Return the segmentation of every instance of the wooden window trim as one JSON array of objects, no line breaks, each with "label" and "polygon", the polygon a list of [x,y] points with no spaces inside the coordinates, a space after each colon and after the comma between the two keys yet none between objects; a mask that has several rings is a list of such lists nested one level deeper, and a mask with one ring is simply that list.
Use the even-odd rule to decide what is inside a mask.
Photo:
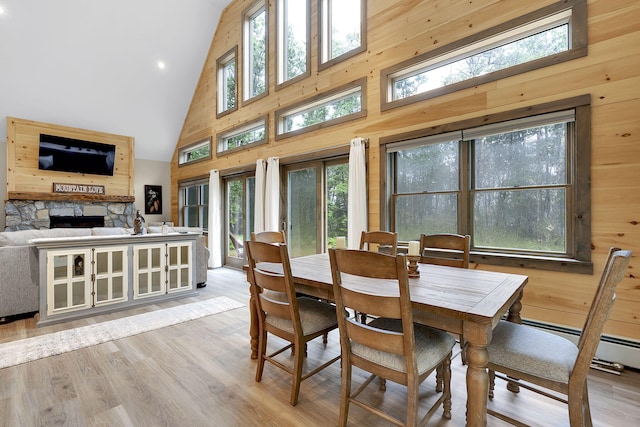
[{"label": "wooden window trim", "polygon": [[[409,59],[380,71],[380,92],[381,112],[415,103],[509,77],[586,56],[587,52],[587,5],[586,0],[563,0],[473,35]],[[389,99],[389,89],[393,83],[391,76],[396,72],[496,35],[506,31],[540,19],[570,9],[572,10],[570,25],[571,32],[570,36],[571,46],[569,50],[490,73],[404,98],[396,100]]]},{"label": "wooden window trim", "polygon": [[324,24],[322,10],[323,2],[328,1],[329,0],[318,0],[318,44],[317,48],[318,56],[318,71],[322,71],[359,54],[367,50],[367,6],[368,2],[365,0],[360,0],[361,4],[360,31],[361,42],[360,47],[350,50],[335,58],[330,59],[324,62],[322,60],[322,54],[324,41],[322,37]]}]

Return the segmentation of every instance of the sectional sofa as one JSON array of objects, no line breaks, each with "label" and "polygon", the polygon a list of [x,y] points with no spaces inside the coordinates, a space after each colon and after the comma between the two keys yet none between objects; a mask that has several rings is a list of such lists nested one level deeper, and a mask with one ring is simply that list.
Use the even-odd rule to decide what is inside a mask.
[{"label": "sectional sofa", "polygon": [[[39,311],[39,268],[38,251],[35,245],[29,242],[34,239],[48,238],[78,237],[96,235],[121,235],[132,234],[134,230],[118,227],[98,227],[94,228],[60,228],[36,230],[25,230],[6,232],[0,232],[0,323],[10,320],[15,316]],[[196,283],[200,286],[206,283],[209,252],[205,244],[205,237],[202,233],[202,229],[195,227],[168,227],[168,232],[197,232],[202,235],[197,238],[196,249]],[[162,226],[146,228],[149,233],[162,233]]]}]

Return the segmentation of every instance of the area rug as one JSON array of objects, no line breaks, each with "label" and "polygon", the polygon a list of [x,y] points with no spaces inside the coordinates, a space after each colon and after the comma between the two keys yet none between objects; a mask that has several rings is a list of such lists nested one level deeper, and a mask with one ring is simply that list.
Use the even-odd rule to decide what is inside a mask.
[{"label": "area rug", "polygon": [[48,334],[0,344],[0,369],[71,351],[138,334],[243,307],[243,304],[226,297],[219,297],[126,317]]}]

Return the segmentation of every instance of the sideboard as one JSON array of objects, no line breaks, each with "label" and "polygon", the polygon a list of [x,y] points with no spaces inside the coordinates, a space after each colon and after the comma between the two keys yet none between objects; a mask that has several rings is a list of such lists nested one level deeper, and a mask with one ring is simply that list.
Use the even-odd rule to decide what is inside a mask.
[{"label": "sideboard", "polygon": [[197,233],[154,233],[141,235],[97,236],[35,239],[31,241],[39,251],[40,297],[38,326],[114,311],[168,299],[196,295],[196,270],[194,266]]}]

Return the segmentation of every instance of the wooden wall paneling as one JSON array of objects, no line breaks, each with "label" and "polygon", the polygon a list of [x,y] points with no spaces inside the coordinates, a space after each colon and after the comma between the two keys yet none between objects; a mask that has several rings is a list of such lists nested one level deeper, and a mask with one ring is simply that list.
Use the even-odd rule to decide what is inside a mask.
[{"label": "wooden wall paneling", "polygon": [[[134,162],[134,140],[130,137],[45,123],[22,119],[7,117],[8,136],[9,134],[7,166],[8,171],[7,182],[8,196],[12,193],[53,193],[53,182],[66,183],[79,183],[93,185],[104,185],[106,195],[113,196],[134,196],[133,172]],[[114,176],[107,176],[38,170],[39,137],[40,133],[116,145]]]},{"label": "wooden wall paneling", "polygon": [[[640,198],[640,122],[636,119],[640,106],[640,54],[634,46],[640,45],[640,5],[625,0],[589,0],[587,6],[589,47],[587,56],[387,111],[380,112],[380,70],[451,43],[557,2],[553,0],[533,2],[501,0],[407,2],[402,0],[368,0],[368,50],[318,73],[317,39],[311,41],[312,75],[276,92],[276,32],[275,1],[269,4],[269,94],[218,120],[215,119],[216,59],[235,44],[241,45],[241,15],[252,0],[235,0],[223,13],[175,151],[192,141],[194,136],[207,128],[212,135],[269,113],[269,143],[211,159],[203,164],[179,168],[176,161],[172,162],[172,195],[178,181],[209,173],[210,169],[254,168],[256,159],[277,156],[286,159],[331,149],[359,136],[370,138],[367,163],[370,228],[377,228],[385,214],[381,193],[386,177],[382,176],[380,138],[436,127],[445,128],[450,123],[591,94],[592,142],[591,191],[594,276],[483,265],[474,265],[480,269],[503,270],[531,276],[523,302],[523,317],[580,328],[609,246],[617,245],[640,253],[639,226]],[[367,80],[367,117],[276,142],[273,112],[277,109],[365,76]],[[621,286],[606,333],[640,341],[640,318],[635,307],[640,299],[636,277],[626,277]],[[311,10],[317,19],[317,0],[313,0]],[[177,213],[177,202],[172,201],[172,211]]]}]

